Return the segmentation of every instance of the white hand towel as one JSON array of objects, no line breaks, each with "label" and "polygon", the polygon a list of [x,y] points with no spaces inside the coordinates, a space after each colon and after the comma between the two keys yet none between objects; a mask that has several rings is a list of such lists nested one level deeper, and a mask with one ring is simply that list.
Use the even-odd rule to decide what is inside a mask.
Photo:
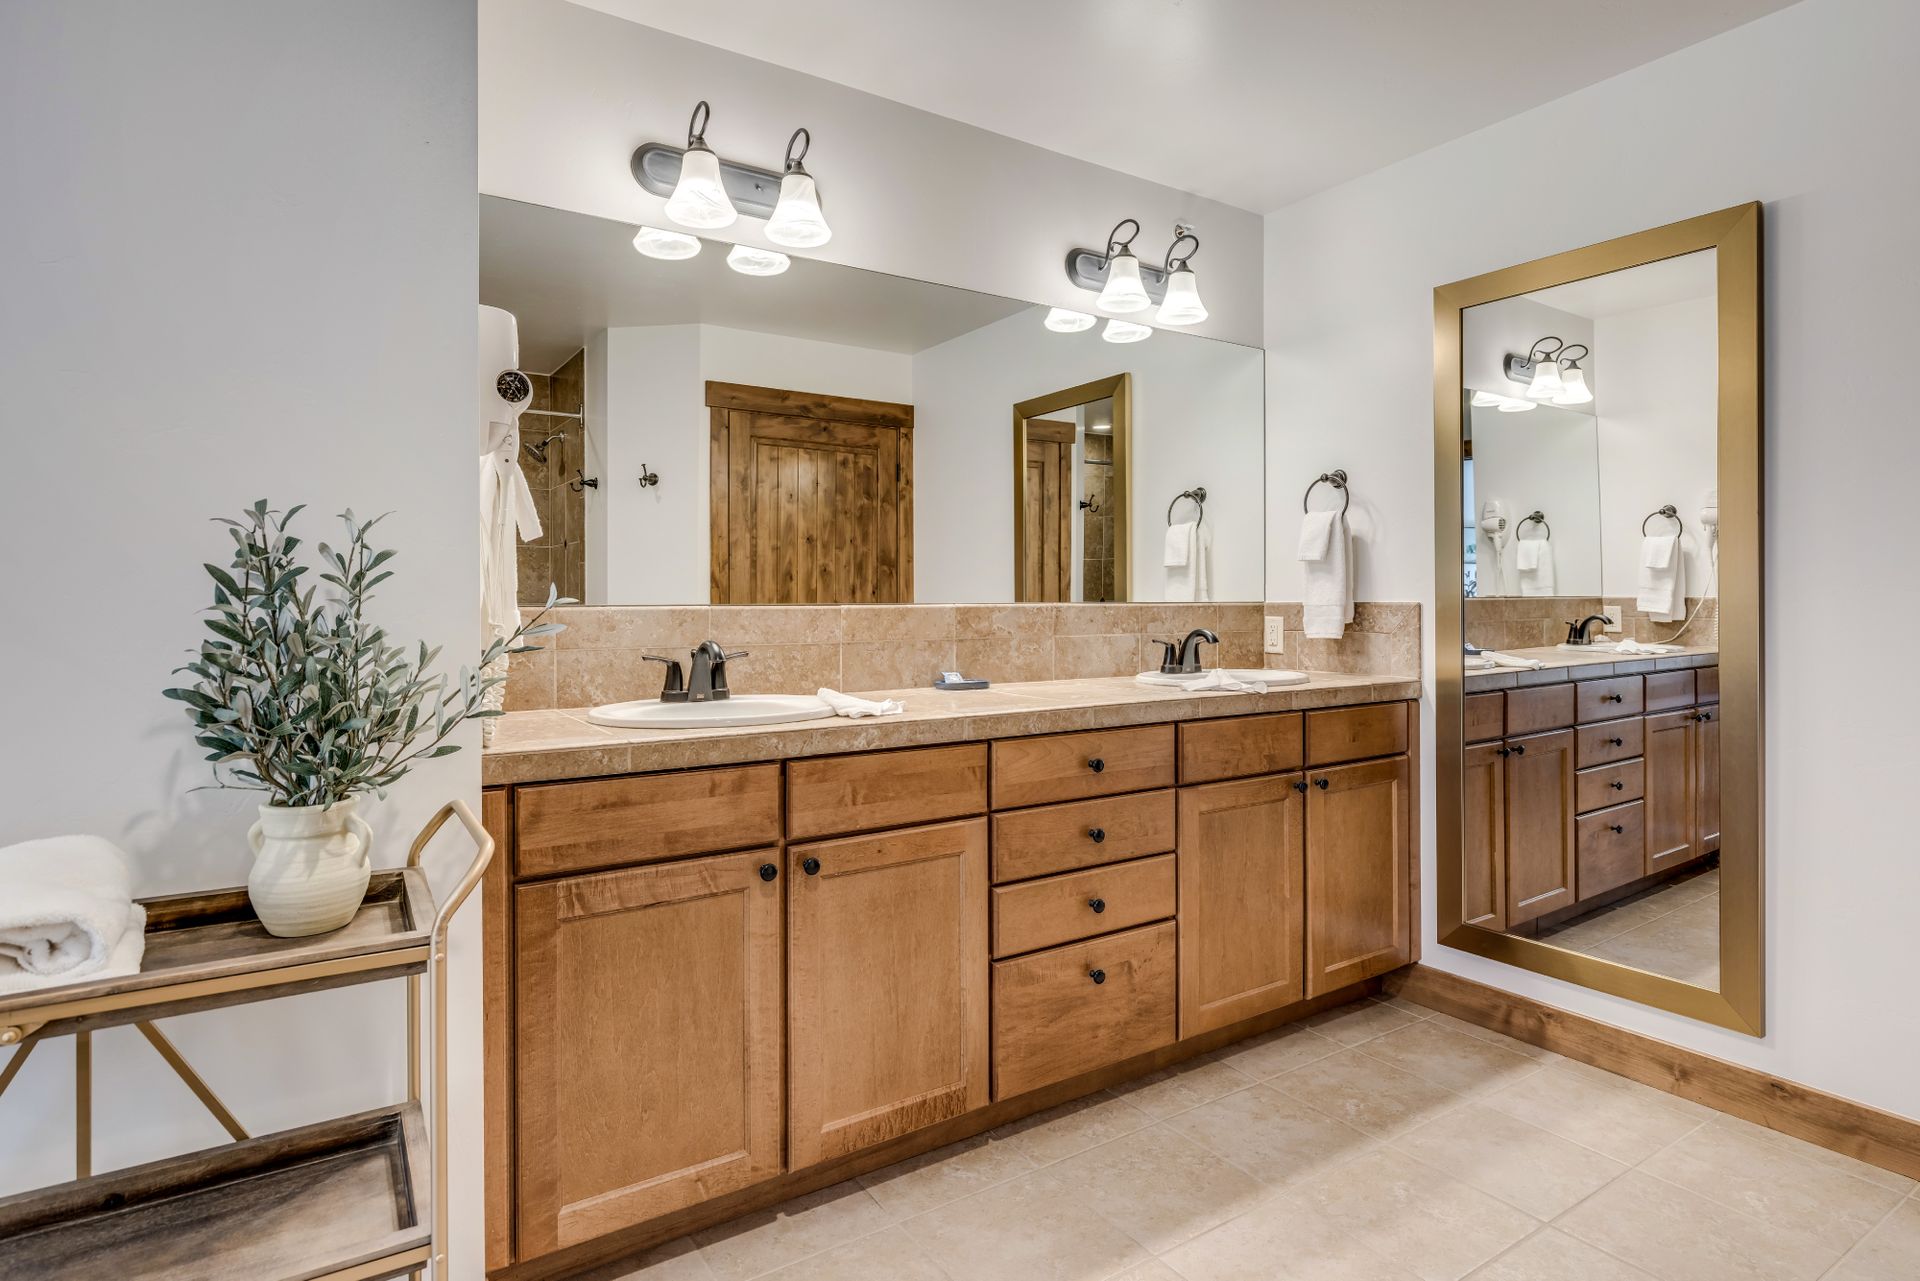
[{"label": "white hand towel", "polygon": [[1516,545],[1516,564],[1519,592],[1523,596],[1552,596],[1555,591],[1554,561],[1551,541],[1545,538],[1519,540]]},{"label": "white hand towel", "polygon": [[1193,556],[1198,524],[1193,522],[1168,526],[1166,533],[1163,554],[1163,566],[1170,568],[1188,566]]},{"label": "white hand towel", "polygon": [[1676,535],[1660,535],[1643,537],[1642,567],[1660,569],[1667,568],[1671,562],[1678,540]]},{"label": "white hand towel", "polygon": [[1678,622],[1685,616],[1685,557],[1683,547],[1673,538],[1674,545],[1664,567],[1645,563],[1653,558],[1651,554],[1644,555],[1638,578],[1637,607],[1656,622]]},{"label": "white hand towel", "polygon": [[1527,670],[1539,670],[1543,665],[1540,660],[1512,655],[1497,651],[1482,651],[1479,657],[1485,661],[1482,668],[1491,667]]},{"label": "white hand towel", "polygon": [[1665,655],[1679,652],[1681,647],[1674,645],[1638,642],[1631,639],[1619,641],[1612,651],[1618,654]]},{"label": "white hand towel", "polygon": [[1212,541],[1211,528],[1203,523],[1194,526],[1194,536],[1191,543],[1191,552],[1184,565],[1167,567],[1165,599],[1170,602],[1185,601],[1202,602],[1211,600],[1210,564]]},{"label": "white hand towel", "polygon": [[100,837],[77,835],[35,840],[0,848],[0,992],[19,991],[95,978],[137,973],[144,950],[145,910],[131,902],[129,877],[124,856],[116,846]]},{"label": "white hand towel", "polygon": [[816,696],[833,708],[835,715],[854,719],[904,713],[904,702],[896,699],[870,700],[860,698],[822,687],[816,690]]},{"label": "white hand towel", "polygon": [[1158,688],[1174,688],[1184,691],[1211,691],[1263,693],[1267,692],[1267,684],[1259,681],[1245,681],[1229,676],[1225,670],[1216,668],[1208,671],[1197,680],[1181,679],[1177,680],[1154,673],[1142,673],[1135,677],[1137,683]]},{"label": "white hand towel", "polygon": [[1315,562],[1324,559],[1330,547],[1335,517],[1341,513],[1330,510],[1310,511],[1304,515],[1300,531],[1296,558],[1303,562]]},{"label": "white hand towel", "polygon": [[1346,625],[1354,620],[1353,557],[1349,530],[1343,512],[1331,512],[1327,551],[1320,559],[1304,561],[1303,629],[1307,638],[1338,639],[1342,637]]}]

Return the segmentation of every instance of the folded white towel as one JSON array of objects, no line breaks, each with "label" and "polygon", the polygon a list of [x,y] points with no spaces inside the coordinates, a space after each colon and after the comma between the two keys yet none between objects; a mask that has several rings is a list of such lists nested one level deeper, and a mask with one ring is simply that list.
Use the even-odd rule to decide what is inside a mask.
[{"label": "folded white towel", "polygon": [[1516,550],[1516,567],[1523,572],[1532,571],[1538,568],[1543,551],[1547,545],[1547,540],[1543,539],[1520,540]]},{"label": "folded white towel", "polygon": [[1680,646],[1655,643],[1644,643],[1629,639],[1618,642],[1613,648],[1613,652],[1620,654],[1655,655],[1664,655],[1680,652]]},{"label": "folded white towel", "polygon": [[1543,538],[1519,540],[1516,545],[1516,566],[1519,594],[1523,596],[1552,596],[1555,591],[1554,561],[1551,540]]},{"label": "folded white towel", "polygon": [[1140,673],[1135,679],[1139,684],[1163,688],[1175,688],[1183,690],[1264,693],[1268,691],[1265,682],[1239,680],[1230,676],[1222,669],[1212,669],[1197,679],[1172,679],[1156,673]]},{"label": "folded white towel", "polygon": [[90,979],[137,973],[144,950],[145,910],[131,902],[130,881],[124,854],[110,842],[95,836],[76,835],[35,840],[0,848],[0,992],[21,991]]},{"label": "folded white towel", "polygon": [[[1477,657],[1484,661],[1478,666],[1483,670],[1487,668],[1506,668],[1530,670],[1539,670],[1543,665],[1540,660],[1512,655],[1501,652],[1483,650]],[[1469,666],[1473,665],[1470,658]]]},{"label": "folded white towel", "polygon": [[1183,565],[1167,565],[1165,599],[1170,602],[1183,601],[1203,602],[1211,600],[1210,556],[1212,543],[1212,529],[1203,523],[1195,525],[1189,555]]},{"label": "folded white towel", "polygon": [[1353,557],[1349,530],[1343,512],[1320,513],[1331,517],[1325,554],[1320,559],[1304,561],[1303,630],[1307,638],[1338,639],[1343,636],[1345,625],[1353,621],[1355,615]]},{"label": "folded white towel", "polygon": [[849,718],[873,717],[904,713],[904,702],[896,699],[870,700],[860,698],[822,687],[816,691],[816,696],[833,708],[836,715]]},{"label": "folded white towel", "polygon": [[1341,513],[1333,510],[1309,511],[1304,515],[1300,531],[1296,558],[1303,562],[1315,562],[1325,559],[1330,546],[1334,525],[1334,518]]},{"label": "folded white towel", "polygon": [[1672,622],[1681,620],[1685,614],[1685,560],[1684,549],[1675,536],[1667,536],[1672,545],[1664,565],[1651,564],[1654,557],[1650,550],[1643,558],[1638,577],[1637,607],[1655,621]]},{"label": "folded white towel", "polygon": [[1664,569],[1670,565],[1678,540],[1677,535],[1644,536],[1643,541],[1642,567]]},{"label": "folded white towel", "polygon": [[1187,566],[1192,559],[1198,526],[1197,521],[1168,526],[1166,533],[1163,554],[1163,566],[1171,568]]}]

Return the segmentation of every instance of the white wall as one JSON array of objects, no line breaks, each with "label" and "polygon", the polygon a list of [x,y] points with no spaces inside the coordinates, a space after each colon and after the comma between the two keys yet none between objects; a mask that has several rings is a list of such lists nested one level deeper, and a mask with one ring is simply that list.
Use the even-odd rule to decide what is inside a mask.
[{"label": "white wall", "polygon": [[[1600,458],[1595,417],[1564,407],[1541,405],[1529,411],[1505,414],[1495,407],[1470,407],[1474,448],[1475,520],[1479,505],[1500,499],[1509,522],[1507,539],[1500,553],[1498,582],[1492,573],[1491,540],[1480,535],[1478,596],[1520,595],[1516,541],[1547,539],[1554,572],[1552,595],[1598,595],[1602,585],[1602,527]],[[1538,522],[1521,523],[1536,509],[1544,515],[1546,529]]]},{"label": "white wall", "polygon": [[1100,339],[1097,328],[1070,335],[1046,331],[1031,309],[923,351],[914,358],[915,436],[916,598],[927,602],[999,602],[1013,599],[1012,405],[1020,401],[1126,371],[1133,373],[1133,600],[1165,600],[1163,553],[1168,501],[1184,488],[1207,487],[1206,521],[1213,530],[1213,599],[1258,600],[1263,580],[1262,361],[1251,349],[1162,332],[1143,342],[1119,346]]},{"label": "white wall", "polygon": [[[1911,350],[1920,339],[1910,261],[1920,170],[1889,133],[1920,113],[1910,51],[1920,42],[1920,8],[1906,0],[1811,0],[1274,214],[1268,218],[1269,457],[1277,550],[1292,541],[1291,501],[1314,472],[1346,463],[1374,524],[1375,545],[1359,569],[1362,598],[1432,602],[1432,287],[1479,273],[1753,199],[1765,200],[1767,607],[1768,1037],[1751,1039],[1436,946],[1427,914],[1426,963],[1909,1116],[1920,1116],[1920,1021],[1911,1017],[1911,905],[1920,895],[1907,800],[1914,749],[1900,717],[1872,716],[1920,624],[1920,600],[1888,593],[1877,557],[1835,555],[1833,539],[1808,535],[1847,511],[1882,549],[1920,542],[1920,507],[1910,496],[1920,457],[1904,378],[1860,352]],[[1510,163],[1543,136],[1577,139],[1580,162],[1552,185],[1537,183]],[[1848,629],[1848,663],[1831,664],[1835,612],[1871,608],[1875,626]],[[1431,801],[1423,822],[1424,884],[1434,884]]]},{"label": "white wall", "polygon": [[[1252,214],[821,80],[556,0],[481,0],[480,191],[625,221],[659,221],[664,201],[641,190],[629,175],[630,154],[643,141],[682,143],[695,101],[711,100],[708,143],[724,157],[778,170],[789,134],[804,124],[814,140],[806,163],[818,180],[835,238],[811,257],[1033,301],[1084,308],[1090,298],[1067,281],[1062,264],[1071,246],[1100,247],[1107,230],[1125,216],[1140,220],[1143,261],[1165,252],[1176,219],[1195,223],[1205,244],[1196,264],[1211,317],[1197,332],[1242,343],[1260,343],[1262,323],[1260,218]],[[744,216],[718,238],[763,245],[762,222]]]}]

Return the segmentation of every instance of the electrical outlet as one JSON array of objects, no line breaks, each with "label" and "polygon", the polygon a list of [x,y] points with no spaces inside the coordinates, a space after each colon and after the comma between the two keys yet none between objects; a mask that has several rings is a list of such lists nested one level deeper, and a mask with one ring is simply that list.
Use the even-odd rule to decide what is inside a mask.
[{"label": "electrical outlet", "polygon": [[1284,653],[1284,618],[1269,616],[1264,619],[1264,639],[1263,646],[1264,652],[1276,654]]},{"label": "electrical outlet", "polygon": [[1610,633],[1617,633],[1622,631],[1625,608],[1624,602],[1610,602],[1603,604],[1602,610],[1606,617],[1604,631]]}]

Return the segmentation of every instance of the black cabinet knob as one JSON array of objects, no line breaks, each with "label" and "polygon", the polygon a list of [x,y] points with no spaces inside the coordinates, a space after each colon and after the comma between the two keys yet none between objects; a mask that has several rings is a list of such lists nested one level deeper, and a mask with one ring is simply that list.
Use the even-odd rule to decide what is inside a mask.
[{"label": "black cabinet knob", "polygon": [[1512,751],[1510,748],[1502,747],[1495,750],[1499,757],[1505,758],[1512,756]]},{"label": "black cabinet knob", "polygon": [[806,875],[812,876],[818,874],[821,868],[820,861],[814,857],[808,857],[802,861],[802,869]]},{"label": "black cabinet knob", "polygon": [[1094,843],[1099,844],[1104,842],[1106,835],[1103,828],[1097,827],[1089,828],[1088,836]]},{"label": "black cabinet knob", "polygon": [[1104,771],[1105,767],[1105,763],[1103,759],[1095,756],[1087,761],[1087,766],[1093,773],[1100,773]]},{"label": "black cabinet knob", "polygon": [[758,870],[760,878],[765,882],[770,882],[776,879],[778,872],[777,866],[771,863],[761,864]]},{"label": "black cabinet knob", "polygon": [[1710,714],[1705,712],[1701,712],[1696,715],[1695,720],[1702,722],[1710,721],[1712,718]]},{"label": "black cabinet knob", "polygon": [[1088,905],[1093,912],[1097,914],[1104,913],[1106,906],[1104,899],[1096,897],[1088,900]]},{"label": "black cabinet knob", "polygon": [[1616,824],[1609,825],[1611,831],[1617,834],[1624,833],[1624,825]]},{"label": "black cabinet knob", "polygon": [[1297,781],[1292,784],[1295,791],[1304,794],[1308,789],[1307,783],[1303,781]]},{"label": "black cabinet knob", "polygon": [[1096,985],[1103,984],[1106,980],[1106,974],[1104,969],[1096,968],[1089,971],[1089,977]]},{"label": "black cabinet knob", "polygon": [[1608,738],[1609,744],[1615,747],[1619,747],[1624,745],[1624,739],[1617,736]]},{"label": "black cabinet knob", "polygon": [[1314,786],[1324,791],[1330,788],[1330,781],[1325,777],[1313,779]]},{"label": "black cabinet knob", "polygon": [[1609,783],[1610,788],[1617,791],[1624,790],[1624,782],[1619,780],[1615,780]]},{"label": "black cabinet knob", "polygon": [[1606,701],[1612,703],[1619,703],[1623,702],[1623,695],[1619,693],[1611,693],[1604,696]]},{"label": "black cabinet knob", "polygon": [[1513,754],[1517,756],[1523,756],[1526,752],[1525,744],[1514,744],[1511,750]]}]

